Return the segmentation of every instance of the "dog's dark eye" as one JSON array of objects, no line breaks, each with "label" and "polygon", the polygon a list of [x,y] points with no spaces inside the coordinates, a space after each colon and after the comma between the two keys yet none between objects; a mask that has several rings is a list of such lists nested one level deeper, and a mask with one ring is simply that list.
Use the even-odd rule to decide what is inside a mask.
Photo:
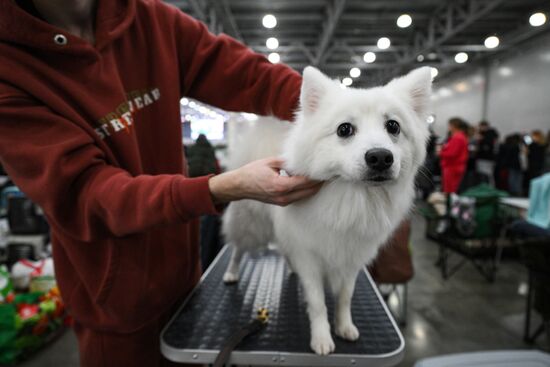
[{"label": "dog's dark eye", "polygon": [[355,131],[355,130],[352,124],[347,122],[339,125],[337,129],[337,135],[340,137],[346,138],[351,136],[354,135]]},{"label": "dog's dark eye", "polygon": [[398,122],[394,120],[388,120],[385,125],[386,129],[388,132],[388,133],[396,136],[397,135],[400,133],[400,126]]}]

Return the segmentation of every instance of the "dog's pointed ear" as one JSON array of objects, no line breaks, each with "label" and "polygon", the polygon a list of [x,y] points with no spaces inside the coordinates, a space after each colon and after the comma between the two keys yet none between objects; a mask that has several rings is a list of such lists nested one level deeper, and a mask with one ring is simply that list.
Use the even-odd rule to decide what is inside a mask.
[{"label": "dog's pointed ear", "polygon": [[422,67],[414,70],[402,77],[391,81],[387,86],[392,89],[392,92],[400,94],[404,94],[414,111],[422,118],[427,117],[431,94],[432,86],[432,79],[430,67]]},{"label": "dog's pointed ear", "polygon": [[309,115],[315,113],[318,109],[320,105],[320,101],[327,92],[333,82],[319,70],[311,66],[307,66],[303,72],[303,78],[300,99],[301,108],[305,115]]}]

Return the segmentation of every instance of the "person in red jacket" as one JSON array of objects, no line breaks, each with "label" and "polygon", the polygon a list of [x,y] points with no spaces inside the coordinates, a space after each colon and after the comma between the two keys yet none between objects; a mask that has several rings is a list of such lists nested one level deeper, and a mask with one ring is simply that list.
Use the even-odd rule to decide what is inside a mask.
[{"label": "person in red jacket", "polygon": [[462,131],[463,121],[458,118],[453,118],[449,120],[449,138],[440,151],[439,155],[442,172],[443,193],[454,193],[457,191],[465,172],[468,159],[468,140],[464,132]]},{"label": "person in red jacket", "polygon": [[56,274],[63,299],[74,319],[82,366],[158,366],[164,363],[159,350],[159,332],[176,306],[198,282],[200,275],[197,220],[201,215],[218,213],[221,205],[233,200],[250,199],[284,205],[316,193],[320,184],[303,177],[280,177],[281,159],[271,158],[254,162],[239,169],[214,176],[188,178],[181,140],[180,98],[185,95],[228,110],[274,115],[290,121],[297,106],[302,76],[284,65],[274,65],[227,35],[212,35],[203,24],[159,0],[0,0],[0,159],[9,176],[31,199],[42,207],[50,225]]}]

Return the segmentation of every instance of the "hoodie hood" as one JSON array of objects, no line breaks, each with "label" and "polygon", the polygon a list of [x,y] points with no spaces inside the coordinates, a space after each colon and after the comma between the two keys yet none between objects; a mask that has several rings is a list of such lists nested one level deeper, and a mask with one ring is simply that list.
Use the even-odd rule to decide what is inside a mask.
[{"label": "hoodie hood", "polygon": [[[97,8],[95,32],[96,38],[96,44],[92,45],[86,41],[62,29],[47,23],[35,17],[19,7],[13,0],[0,0],[0,42],[15,44],[38,50],[75,54],[82,53],[94,48],[100,50],[118,38],[132,23],[135,17],[135,0],[97,0]],[[59,42],[60,35],[65,37],[66,42]]]}]

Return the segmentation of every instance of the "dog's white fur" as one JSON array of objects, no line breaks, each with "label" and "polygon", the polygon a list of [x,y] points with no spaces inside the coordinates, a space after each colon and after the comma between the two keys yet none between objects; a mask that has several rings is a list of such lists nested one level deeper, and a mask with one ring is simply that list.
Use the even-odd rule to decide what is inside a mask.
[{"label": "dog's white fur", "polygon": [[[431,89],[431,77],[429,68],[418,69],[384,86],[370,89],[342,89],[338,82],[331,80],[313,67],[304,69],[299,112],[295,123],[259,122],[248,132],[247,143],[240,145],[231,158],[232,169],[254,159],[281,154],[285,161],[285,170],[294,175],[305,175],[317,180],[326,181],[319,193],[312,197],[285,207],[279,207],[248,200],[231,203],[225,215],[223,229],[226,238],[233,246],[233,256],[224,277],[225,282],[238,282],[239,265],[243,252],[264,247],[270,242],[275,243],[301,281],[308,306],[311,331],[311,348],[317,353],[323,355],[333,352],[335,346],[331,336],[324,296],[324,283],[328,285],[336,298],[335,333],[346,340],[355,340],[360,336],[351,319],[351,300],[358,272],[375,257],[379,248],[387,239],[408,212],[414,196],[414,177],[419,166],[425,158],[425,147],[428,131],[426,120]],[[390,180],[375,183],[367,179],[372,172],[365,162],[365,153],[374,148],[385,148],[392,152],[395,161],[389,171]],[[336,132],[339,124],[350,121],[357,131],[349,138],[339,137]],[[384,125],[389,118],[398,121],[402,129],[396,137],[388,133]]]}]

